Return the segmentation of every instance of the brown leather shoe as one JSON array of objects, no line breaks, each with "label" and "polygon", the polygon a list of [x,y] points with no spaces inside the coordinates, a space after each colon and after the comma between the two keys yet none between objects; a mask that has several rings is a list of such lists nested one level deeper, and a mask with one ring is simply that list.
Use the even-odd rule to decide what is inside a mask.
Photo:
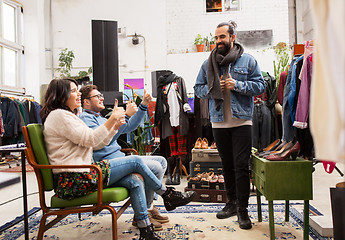
[{"label": "brown leather shoe", "polygon": [[162,224],[162,223],[166,223],[170,221],[169,220],[168,216],[161,215],[158,210],[156,206],[154,205],[153,204],[153,208],[152,210],[148,210],[149,215],[151,215],[151,218],[155,219],[158,222]]},{"label": "brown leather shoe", "polygon": [[217,149],[216,142],[215,141],[213,142],[212,143],[210,147],[210,149]]},{"label": "brown leather shoe", "polygon": [[[151,214],[149,214],[149,219],[151,223],[153,226],[154,231],[162,231],[163,229],[162,225],[159,222],[152,218]],[[133,218],[132,225],[137,227],[137,223],[134,217]]]},{"label": "brown leather shoe", "polygon": [[201,149],[202,147],[202,139],[199,137],[195,143],[194,148],[197,149]]},{"label": "brown leather shoe", "polygon": [[205,138],[203,138],[201,146],[202,149],[208,149],[208,140]]}]

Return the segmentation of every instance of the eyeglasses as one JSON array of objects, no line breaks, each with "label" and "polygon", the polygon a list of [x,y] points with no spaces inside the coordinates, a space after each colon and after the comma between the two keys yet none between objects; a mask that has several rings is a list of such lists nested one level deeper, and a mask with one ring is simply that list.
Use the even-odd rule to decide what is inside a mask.
[{"label": "eyeglasses", "polygon": [[98,95],[94,95],[87,98],[85,99],[89,99],[95,97],[97,97],[100,101],[100,99],[104,99],[104,95],[102,94],[96,94]]}]

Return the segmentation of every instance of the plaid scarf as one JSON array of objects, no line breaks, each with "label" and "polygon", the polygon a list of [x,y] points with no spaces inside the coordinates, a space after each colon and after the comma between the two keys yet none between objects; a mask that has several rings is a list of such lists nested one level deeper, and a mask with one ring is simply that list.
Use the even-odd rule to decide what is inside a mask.
[{"label": "plaid scarf", "polygon": [[229,68],[229,64],[234,62],[242,55],[244,50],[242,46],[238,43],[234,43],[234,45],[226,56],[217,53],[217,47],[212,51],[208,59],[207,75],[209,92],[212,99],[216,100],[215,101],[216,110],[219,111],[221,104],[224,100],[223,93],[221,89],[220,82],[220,66],[225,66],[226,68],[225,74],[222,79],[226,79],[228,74]]}]

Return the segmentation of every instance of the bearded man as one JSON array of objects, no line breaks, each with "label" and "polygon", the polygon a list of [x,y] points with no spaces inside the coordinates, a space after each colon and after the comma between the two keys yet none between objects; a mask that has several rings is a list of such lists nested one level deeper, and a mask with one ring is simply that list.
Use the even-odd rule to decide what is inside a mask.
[{"label": "bearded man", "polygon": [[252,225],[248,215],[248,204],[250,188],[249,163],[251,151],[251,132],[253,108],[254,108],[253,97],[262,94],[265,89],[265,84],[258,64],[254,57],[245,53],[243,47],[239,44],[235,42],[236,37],[235,33],[236,23],[232,21],[220,23],[217,27],[215,33],[215,37],[217,46],[211,53],[209,57],[202,65],[196,80],[194,88],[196,97],[209,99],[209,111],[213,134],[222,162],[222,166],[228,201],[223,209],[217,213],[217,218],[222,219],[237,215],[240,229],[251,229]]}]

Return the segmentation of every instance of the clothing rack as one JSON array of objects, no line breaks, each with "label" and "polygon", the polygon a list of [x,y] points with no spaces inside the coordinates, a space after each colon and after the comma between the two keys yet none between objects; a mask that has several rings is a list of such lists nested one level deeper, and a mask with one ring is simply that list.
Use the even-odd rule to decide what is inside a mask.
[{"label": "clothing rack", "polygon": [[21,91],[17,90],[7,89],[1,89],[0,87],[0,95],[3,96],[1,95],[6,95],[17,96],[30,98],[34,99],[34,96],[26,94],[26,89],[24,88],[23,87]]}]

